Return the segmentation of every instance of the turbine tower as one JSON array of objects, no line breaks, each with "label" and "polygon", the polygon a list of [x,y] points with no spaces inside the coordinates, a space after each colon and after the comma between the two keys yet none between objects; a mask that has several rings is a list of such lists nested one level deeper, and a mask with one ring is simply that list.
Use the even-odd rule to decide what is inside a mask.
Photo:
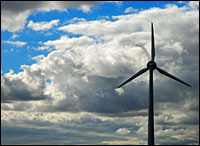
[{"label": "turbine tower", "polygon": [[148,145],[154,145],[154,113],[153,96],[153,70],[156,69],[162,74],[179,82],[190,87],[191,87],[190,85],[186,83],[174,76],[170,74],[158,67],[157,66],[156,62],[154,62],[155,55],[155,51],[154,36],[153,23],[151,23],[151,62],[150,60],[147,64],[147,67],[142,69],[127,80],[117,87],[118,88],[122,87],[124,85],[130,81],[134,79],[144,73],[148,70],[149,70],[149,98],[148,121]]}]

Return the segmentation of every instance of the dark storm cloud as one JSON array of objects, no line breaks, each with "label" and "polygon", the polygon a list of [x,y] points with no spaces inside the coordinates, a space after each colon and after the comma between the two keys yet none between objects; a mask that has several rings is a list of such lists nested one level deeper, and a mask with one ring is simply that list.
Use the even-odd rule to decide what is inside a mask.
[{"label": "dark storm cloud", "polygon": [[66,1],[67,2],[61,1],[54,2],[48,1],[1,1],[1,10],[4,11],[8,11],[17,13],[28,10],[40,9],[44,8],[48,8],[49,10],[54,9],[65,9],[65,10],[70,7],[79,8],[84,5],[92,6],[97,2],[91,1],[78,1],[80,2]]},{"label": "dark storm cloud", "polygon": [[[131,83],[129,84],[132,86],[127,86],[127,88],[125,88],[125,93],[127,94],[119,95],[115,92],[114,87],[123,79],[101,77],[95,76],[89,76],[88,79],[89,83],[86,83],[79,81],[79,86],[81,87],[70,87],[68,90],[66,99],[61,100],[54,110],[65,111],[76,111],[76,112],[80,111],[84,111],[103,114],[115,114],[113,115],[118,114],[130,111],[136,111],[143,110],[147,108],[147,102],[148,88],[146,83],[142,82],[138,83],[139,84]],[[73,95],[77,95],[78,99],[74,100]],[[134,90],[134,92],[130,92]],[[73,93],[71,92],[69,91],[73,91]]]},{"label": "dark storm cloud", "polygon": [[45,2],[39,1],[1,1],[1,11],[4,12],[6,11],[9,12],[17,13],[27,10],[35,9],[40,7],[45,4]]},{"label": "dark storm cloud", "polygon": [[[50,144],[48,143],[55,144],[102,144],[103,141],[124,140],[128,139],[119,136],[115,131],[123,126],[130,127],[130,129],[134,129],[133,128],[131,124],[122,124],[122,122],[116,122],[114,125],[113,122],[108,120],[104,121],[97,119],[86,114],[76,119],[66,120],[64,124],[59,121],[56,122],[56,125],[50,121],[45,121],[45,114],[37,114],[38,118],[44,117],[44,121],[36,120],[36,118],[32,119],[31,118],[21,122],[21,123],[14,126],[8,125],[4,123],[2,125],[2,144],[18,144],[16,143],[25,144]],[[45,141],[43,140],[49,138],[52,140]],[[30,123],[32,127],[27,127]],[[5,139],[10,136],[9,140]],[[62,126],[62,129],[58,128],[58,127]],[[137,126],[133,127],[137,130]]]},{"label": "dark storm cloud", "polygon": [[199,115],[195,112],[188,112],[186,117],[183,117],[179,118],[178,124],[182,124],[195,125],[199,125]]}]

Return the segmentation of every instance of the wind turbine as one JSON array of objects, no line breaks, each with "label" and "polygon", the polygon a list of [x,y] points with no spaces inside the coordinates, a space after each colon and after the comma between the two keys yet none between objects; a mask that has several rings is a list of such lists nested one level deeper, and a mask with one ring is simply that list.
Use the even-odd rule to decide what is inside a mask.
[{"label": "wind turbine", "polygon": [[149,70],[149,102],[148,119],[148,145],[154,145],[154,117],[153,94],[153,70],[156,69],[162,74],[177,81],[186,85],[190,87],[191,87],[190,85],[186,83],[174,76],[170,74],[158,67],[157,66],[156,62],[154,62],[155,55],[155,51],[154,36],[153,23],[151,23],[151,61],[150,61],[147,63],[147,67],[142,69],[135,74],[127,80],[117,87],[118,88],[122,87],[122,86],[139,76],[144,73],[148,70]]}]

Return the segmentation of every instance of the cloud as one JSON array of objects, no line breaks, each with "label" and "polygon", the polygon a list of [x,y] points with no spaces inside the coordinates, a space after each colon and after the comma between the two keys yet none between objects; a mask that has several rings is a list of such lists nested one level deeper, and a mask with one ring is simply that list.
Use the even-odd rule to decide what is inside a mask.
[{"label": "cloud", "polygon": [[139,10],[132,8],[134,7],[129,7],[125,9],[124,13],[128,13],[137,12]]},{"label": "cloud", "polygon": [[41,11],[50,11],[54,10],[65,11],[68,9],[66,8],[76,8],[81,10],[85,12],[88,12],[92,6],[96,4],[96,2],[91,2],[87,1],[83,2],[75,2],[71,1],[65,2],[58,2],[60,1],[55,2],[51,1],[37,2],[32,1],[28,2],[16,1],[1,1],[1,26],[3,31],[6,30],[13,32],[18,31],[24,28],[26,21],[26,20],[32,12],[36,10]]},{"label": "cloud", "polygon": [[123,88],[117,88],[119,89],[115,89],[116,93],[119,95],[123,95],[124,93],[124,92]]},{"label": "cloud", "polygon": [[53,49],[48,47],[50,46],[41,46],[39,47],[34,49],[34,50],[38,50],[39,52],[39,50],[43,51],[44,50],[48,50],[49,51]]},{"label": "cloud", "polygon": [[91,45],[96,42],[93,39],[86,36],[84,36],[77,38],[76,37],[70,38],[64,35],[65,36],[61,36],[60,39],[51,41],[49,39],[49,41],[42,43],[46,46],[52,46],[56,49],[67,49],[75,47],[83,47],[87,46],[86,47]]},{"label": "cloud", "polygon": [[31,22],[30,20],[27,26],[28,27],[34,30],[35,31],[49,30],[50,29],[54,26],[57,26],[59,21],[61,20],[55,19],[57,20],[53,20],[49,22],[38,22],[34,23],[31,19]]},{"label": "cloud", "polygon": [[[4,10],[2,9],[3,3],[1,6],[1,14],[2,12],[1,16],[2,14],[1,19],[1,30],[5,31],[6,30],[11,31],[9,32],[14,32],[20,30],[24,28],[26,21],[26,20],[30,14],[30,11],[29,10],[23,11],[25,12],[18,13],[7,11],[4,9]],[[14,24],[16,25],[13,25]]]},{"label": "cloud", "polygon": [[14,73],[12,70],[8,73],[1,77],[1,87],[2,91],[1,92],[1,100],[2,102],[6,102],[22,100],[22,101],[25,100],[25,101],[30,100],[43,100],[49,97],[43,93],[45,92],[43,90],[45,87],[45,79],[44,75],[42,75],[40,70],[33,70],[27,66],[25,65],[24,64],[21,68],[25,71],[18,74],[14,74]]},{"label": "cloud", "polygon": [[3,41],[3,43],[5,43],[13,45],[17,47],[21,47],[27,44],[27,42],[17,41]]},{"label": "cloud", "polygon": [[[138,137],[132,138],[131,133],[127,134],[122,134],[116,133],[116,129],[120,129],[123,124],[132,129],[132,125],[133,121],[137,121],[136,118],[129,117],[117,118],[119,117],[113,118],[101,116],[94,114],[85,112],[77,113],[66,113],[68,112],[52,113],[31,112],[27,111],[26,112],[12,111],[7,111],[9,112],[2,111],[2,133],[3,133],[2,137],[3,139],[12,134],[10,141],[2,141],[2,143],[7,144],[11,142],[16,144],[21,141],[25,144],[40,143],[44,144],[50,142],[54,144],[60,143],[67,144],[99,144],[115,142],[116,143],[120,141],[126,142],[130,144],[133,143],[145,143],[142,141],[140,141]],[[48,137],[52,137],[50,141],[43,141]],[[39,134],[41,131],[43,135],[46,135],[45,138]],[[26,140],[20,141],[25,136],[27,136]],[[70,136],[66,139],[66,135]],[[8,131],[13,131],[9,134]],[[36,136],[33,140],[33,135]],[[16,134],[20,132],[20,135]],[[35,138],[38,140],[35,142]]]},{"label": "cloud", "polygon": [[68,22],[73,23],[81,21],[86,21],[86,19],[84,18],[79,18],[75,17]]},{"label": "cloud", "polygon": [[13,34],[11,38],[14,39],[20,36],[14,33]]},{"label": "cloud", "polygon": [[[5,31],[6,30],[10,31],[11,32],[15,32],[23,29],[26,23],[27,18],[36,11],[43,11],[47,12],[55,10],[62,11],[67,11],[68,8],[74,8],[82,11],[85,13],[87,13],[91,11],[91,8],[100,3],[100,4],[103,2],[89,1],[78,1],[80,2],[72,1],[37,1],[1,1],[1,30]],[[113,3],[120,4],[120,2],[110,2]]]},{"label": "cloud", "polygon": [[32,59],[37,61],[38,62],[45,58],[45,56],[43,55],[37,55],[39,56],[32,57]]},{"label": "cloud", "polygon": [[199,1],[191,1],[187,4],[193,9],[199,9]]},{"label": "cloud", "polygon": [[120,128],[115,132],[119,134],[125,135],[129,134],[131,131],[125,128]]}]

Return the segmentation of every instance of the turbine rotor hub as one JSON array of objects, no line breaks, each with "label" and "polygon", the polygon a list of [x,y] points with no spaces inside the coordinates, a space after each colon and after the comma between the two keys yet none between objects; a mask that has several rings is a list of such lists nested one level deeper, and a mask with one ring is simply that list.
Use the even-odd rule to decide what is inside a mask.
[{"label": "turbine rotor hub", "polygon": [[157,64],[153,61],[149,61],[147,64],[147,68],[150,69],[154,70],[157,66]]}]

